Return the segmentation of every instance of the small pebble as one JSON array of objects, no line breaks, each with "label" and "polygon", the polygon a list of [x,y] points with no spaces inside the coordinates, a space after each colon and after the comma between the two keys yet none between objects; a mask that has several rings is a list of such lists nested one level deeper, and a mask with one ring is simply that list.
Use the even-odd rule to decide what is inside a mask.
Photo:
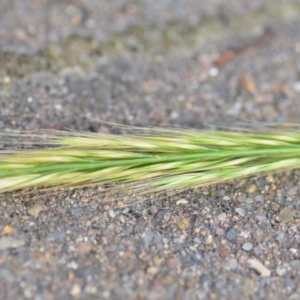
[{"label": "small pebble", "polygon": [[209,71],[209,76],[214,77],[216,77],[219,73],[219,69],[214,67],[215,68],[211,68]]},{"label": "small pebble", "polygon": [[65,232],[55,231],[51,233],[51,239],[55,242],[56,242],[60,243],[64,241],[66,236]]},{"label": "small pebble", "polygon": [[1,231],[0,235],[5,235],[15,232],[15,228],[9,225],[5,225]]},{"label": "small pebble", "polygon": [[224,235],[224,229],[219,227],[218,227],[215,232],[215,233],[217,236],[221,236]]},{"label": "small pebble", "polygon": [[127,206],[126,208],[122,210],[122,213],[126,215],[130,210]]},{"label": "small pebble", "polygon": [[226,233],[226,238],[231,241],[235,239],[237,235],[237,233],[236,229],[233,228]]},{"label": "small pebble", "polygon": [[186,204],[189,202],[185,199],[181,199],[177,201],[176,204],[177,205]]},{"label": "small pebble", "polygon": [[177,223],[178,228],[182,230],[186,228],[189,224],[189,223],[188,219],[185,219],[181,220],[181,221]]},{"label": "small pebble", "polygon": [[276,270],[277,275],[280,276],[284,276],[287,272],[287,268],[283,267],[277,267]]},{"label": "small pebble", "polygon": [[9,84],[11,82],[11,78],[9,76],[5,76],[3,79],[3,83],[5,84]]},{"label": "small pebble", "polygon": [[251,243],[245,243],[242,247],[243,250],[247,251],[251,251],[253,248],[253,244]]},{"label": "small pebble", "polygon": [[158,207],[156,205],[152,205],[150,208],[151,215],[152,214],[156,214],[158,211]]},{"label": "small pebble", "polygon": [[67,266],[68,268],[76,270],[77,268],[78,270],[78,266],[77,262],[73,261],[72,261],[68,263]]},{"label": "small pebble", "polygon": [[221,213],[214,218],[217,224],[219,224],[221,222],[228,222],[227,216],[224,212],[222,213]]},{"label": "small pebble", "polygon": [[90,199],[89,198],[85,196],[81,196],[80,198],[81,202],[85,203],[89,202]]},{"label": "small pebble", "polygon": [[210,244],[211,244],[213,240],[212,235],[208,235],[205,241],[205,244],[209,245]]},{"label": "small pebble", "polygon": [[156,255],[153,259],[153,260],[156,265],[160,265],[164,260],[164,258],[157,256]]},{"label": "small pebble", "polygon": [[166,212],[164,215],[164,217],[163,217],[166,222],[169,221],[170,217],[171,217],[171,213],[170,212]]},{"label": "small pebble", "polygon": [[38,204],[33,205],[28,211],[28,214],[32,216],[37,216],[43,209],[44,208],[40,205]]},{"label": "small pebble", "polygon": [[264,196],[262,195],[257,195],[255,196],[254,197],[254,202],[263,202],[264,200]]},{"label": "small pebble", "polygon": [[279,242],[283,242],[285,238],[285,233],[284,232],[280,232],[276,237],[276,240]]},{"label": "small pebble", "polygon": [[201,241],[199,237],[195,237],[193,240],[193,242],[197,244],[201,244]]},{"label": "small pebble", "polygon": [[298,191],[298,187],[293,187],[292,189],[287,192],[288,197],[289,196],[293,196],[297,195]]},{"label": "small pebble", "polygon": [[246,192],[251,193],[255,192],[257,189],[256,185],[253,184],[251,185],[246,188]]},{"label": "small pebble", "polygon": [[247,198],[245,201],[245,203],[249,205],[253,204],[254,200],[253,202],[253,198]]},{"label": "small pebble", "polygon": [[236,208],[235,210],[240,216],[245,217],[246,213],[246,211],[242,208]]},{"label": "small pebble", "polygon": [[82,254],[86,254],[90,253],[93,248],[93,244],[88,242],[80,242],[77,246],[78,252],[80,252]]},{"label": "small pebble", "polygon": [[289,206],[286,207],[284,207],[280,212],[278,217],[280,222],[285,222],[291,220],[297,212],[298,211]]},{"label": "small pebble", "polygon": [[124,216],[122,215],[120,215],[119,218],[120,222],[124,224],[126,221]]},{"label": "small pebble", "polygon": [[154,234],[151,230],[147,229],[146,229],[143,234],[142,236],[144,241],[145,248],[147,248],[148,249],[155,235]]},{"label": "small pebble", "polygon": [[154,275],[158,273],[159,272],[159,268],[157,267],[150,267],[147,269],[147,273],[151,275]]},{"label": "small pebble", "polygon": [[174,238],[173,241],[175,244],[182,244],[184,242],[184,238],[183,240],[180,236],[180,238]]},{"label": "small pebble", "polygon": [[98,291],[97,287],[94,285],[88,285],[90,284],[86,285],[84,291],[88,294],[96,294]]},{"label": "small pebble", "polygon": [[219,254],[221,258],[227,258],[229,256],[229,252],[227,248],[223,246],[223,247],[220,248]]},{"label": "small pebble", "polygon": [[81,288],[79,284],[75,284],[70,291],[70,295],[73,296],[78,296],[81,292]]},{"label": "small pebble", "polygon": [[229,269],[234,270],[238,268],[238,264],[237,260],[233,258],[229,258],[227,264]]},{"label": "small pebble", "polygon": [[120,200],[117,204],[118,207],[121,208],[125,207],[125,203],[121,201]]},{"label": "small pebble", "polygon": [[110,209],[108,212],[108,213],[111,218],[115,218],[115,216],[116,216],[114,211]]},{"label": "small pebble", "polygon": [[259,260],[255,259],[250,259],[246,262],[249,264],[249,267],[257,271],[261,276],[262,277],[269,277],[271,275],[271,271],[260,262]]}]

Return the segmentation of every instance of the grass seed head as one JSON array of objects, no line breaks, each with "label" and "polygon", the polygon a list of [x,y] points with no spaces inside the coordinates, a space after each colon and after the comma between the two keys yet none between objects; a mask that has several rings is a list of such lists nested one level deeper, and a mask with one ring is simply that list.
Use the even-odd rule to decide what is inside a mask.
[{"label": "grass seed head", "polygon": [[[19,146],[14,150],[0,150],[0,192],[10,191],[30,187],[50,187],[61,186],[66,187],[105,184],[123,183],[132,186],[140,186],[145,185],[156,190],[184,189],[272,172],[277,172],[294,169],[300,167],[300,132],[294,126],[281,130],[273,130],[236,132],[226,131],[200,131],[152,129],[148,131],[144,129],[136,129],[136,133],[124,135],[56,132],[26,133],[13,134],[13,140],[28,141],[22,144],[14,143],[13,147]],[[36,147],[28,148],[31,139]]]}]

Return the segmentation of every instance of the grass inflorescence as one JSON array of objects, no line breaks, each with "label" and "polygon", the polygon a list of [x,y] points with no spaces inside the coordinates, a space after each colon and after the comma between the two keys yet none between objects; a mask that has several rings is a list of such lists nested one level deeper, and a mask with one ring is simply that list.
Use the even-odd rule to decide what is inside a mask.
[{"label": "grass inflorescence", "polygon": [[[10,191],[32,187],[73,187],[95,185],[103,185],[116,188],[118,183],[125,184],[143,190],[162,191],[192,188],[205,185],[258,175],[295,169],[300,167],[300,131],[293,127],[283,130],[278,129],[234,131],[217,130],[197,131],[169,129],[139,129],[130,134],[123,135],[45,131],[38,133],[17,133],[9,136],[16,142],[0,151],[0,192]],[[8,140],[8,134],[4,134],[3,139]]]}]

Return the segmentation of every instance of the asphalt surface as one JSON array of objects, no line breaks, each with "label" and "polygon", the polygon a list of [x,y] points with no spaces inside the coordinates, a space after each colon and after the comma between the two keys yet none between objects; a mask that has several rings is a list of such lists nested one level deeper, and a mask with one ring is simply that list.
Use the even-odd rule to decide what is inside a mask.
[{"label": "asphalt surface", "polygon": [[[300,70],[300,1],[286,0],[225,1],[211,0],[137,1],[115,0],[108,1],[2,0],[0,4],[0,130],[35,130],[45,128],[108,132],[109,128],[93,119],[131,125],[187,128],[200,129],[206,126],[240,126],[249,122],[257,126],[266,123],[299,122]],[[52,193],[41,190],[28,194],[18,192],[1,195],[0,208],[0,299],[286,299],[300,299],[300,197],[299,171],[201,188],[176,194],[136,196],[129,193],[103,194],[100,188],[57,191]]]}]

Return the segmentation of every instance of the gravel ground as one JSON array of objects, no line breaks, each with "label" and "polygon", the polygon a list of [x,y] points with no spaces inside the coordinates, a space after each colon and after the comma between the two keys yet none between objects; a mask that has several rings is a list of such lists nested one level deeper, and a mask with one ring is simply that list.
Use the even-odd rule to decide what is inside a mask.
[{"label": "gravel ground", "polygon": [[[209,125],[236,126],[250,121],[275,122],[299,122],[300,68],[300,1],[259,0],[251,1],[186,0],[160,1],[156,4],[148,0],[130,1],[122,0],[98,1],[2,0],[0,6],[0,130],[14,129],[31,130],[46,128],[107,132],[109,128],[91,119],[98,119],[125,124],[147,126],[198,128]],[[299,171],[240,181],[172,194],[139,196],[123,193],[107,195],[97,188],[51,192],[37,191],[33,194],[9,193],[0,196],[0,299],[257,299],[300,299],[300,194]]]}]

